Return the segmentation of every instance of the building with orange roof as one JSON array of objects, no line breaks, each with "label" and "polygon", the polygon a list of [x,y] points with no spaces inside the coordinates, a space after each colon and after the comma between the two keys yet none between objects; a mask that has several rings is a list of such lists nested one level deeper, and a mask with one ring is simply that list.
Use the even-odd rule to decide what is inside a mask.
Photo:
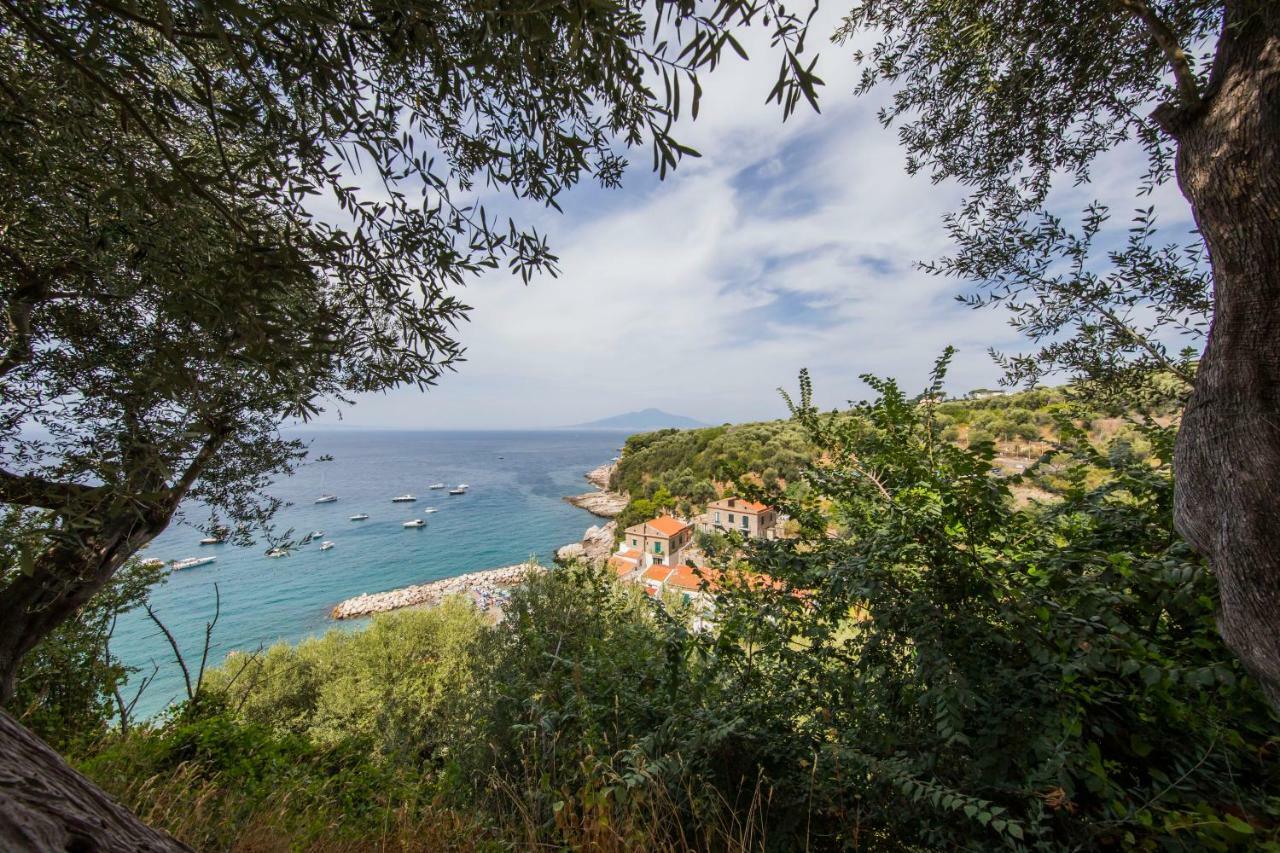
[{"label": "building with orange roof", "polygon": [[609,558],[607,564],[615,573],[618,578],[624,579],[636,572],[642,565],[644,558],[643,553],[637,549],[621,550]]},{"label": "building with orange roof", "polygon": [[775,529],[778,523],[778,513],[776,509],[765,504],[736,497],[728,497],[708,504],[705,514],[699,520],[701,529],[708,531],[725,531],[735,530],[750,538],[773,538],[776,534]]},{"label": "building with orange roof", "polygon": [[639,550],[643,554],[644,566],[651,566],[655,564],[676,565],[682,561],[683,551],[691,544],[693,531],[691,526],[670,516],[661,516],[628,528],[624,532],[623,548]]}]

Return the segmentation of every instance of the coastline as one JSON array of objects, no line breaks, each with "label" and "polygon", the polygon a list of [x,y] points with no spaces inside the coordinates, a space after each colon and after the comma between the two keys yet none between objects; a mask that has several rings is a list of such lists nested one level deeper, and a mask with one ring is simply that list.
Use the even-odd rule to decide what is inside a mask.
[{"label": "coastline", "polygon": [[612,519],[622,512],[629,503],[629,496],[624,493],[609,491],[609,485],[613,474],[617,466],[617,462],[610,462],[595,468],[585,474],[585,479],[597,489],[580,495],[565,497],[564,500],[599,517]]},{"label": "coastline", "polygon": [[[373,593],[364,593],[342,601],[330,609],[329,618],[337,621],[366,617],[399,609],[436,606],[447,597],[458,595],[473,595],[483,610],[501,602],[508,588],[518,584],[531,573],[548,571],[534,560],[519,564],[471,572],[434,581]],[[627,505],[627,495],[607,491],[616,462],[595,467],[584,476],[598,490],[564,500],[599,517],[613,518]],[[594,561],[605,559],[612,547],[615,524],[611,521],[602,527],[593,526],[587,529],[581,542],[567,545],[557,550],[557,559],[586,559]]]},{"label": "coastline", "polygon": [[476,593],[489,598],[497,598],[505,589],[517,584],[530,574],[547,571],[541,564],[531,561],[522,564],[472,572],[422,584],[376,593],[365,593],[345,600],[333,607],[329,614],[331,619],[340,620],[364,617],[393,610],[417,606],[435,606],[449,596]]}]

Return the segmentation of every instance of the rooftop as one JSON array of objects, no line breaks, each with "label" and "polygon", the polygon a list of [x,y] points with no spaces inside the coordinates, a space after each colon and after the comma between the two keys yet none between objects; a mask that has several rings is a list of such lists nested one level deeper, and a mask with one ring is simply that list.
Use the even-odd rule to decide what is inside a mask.
[{"label": "rooftop", "polygon": [[[652,528],[667,537],[673,537],[686,529],[689,526],[669,516],[660,516],[645,522],[645,525]],[[628,531],[634,530],[636,528],[628,528]],[[644,525],[637,525],[638,528]]]},{"label": "rooftop", "polygon": [[730,509],[754,513],[760,513],[772,508],[761,503],[735,497],[731,497],[712,502],[707,506],[724,509]]}]

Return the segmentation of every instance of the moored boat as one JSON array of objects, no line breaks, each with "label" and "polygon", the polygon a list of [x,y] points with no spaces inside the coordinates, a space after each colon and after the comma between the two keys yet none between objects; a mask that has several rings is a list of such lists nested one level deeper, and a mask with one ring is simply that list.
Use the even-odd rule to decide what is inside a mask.
[{"label": "moored boat", "polygon": [[417,500],[415,496],[409,493],[407,493],[393,498],[392,497],[391,502],[413,502]]},{"label": "moored boat", "polygon": [[172,570],[176,571],[193,568],[215,562],[217,558],[212,556],[207,557],[193,557],[172,561],[170,565]]},{"label": "moored boat", "polygon": [[339,499],[335,494],[326,494],[321,496],[314,501],[315,504],[322,504],[335,502]]},{"label": "moored boat", "polygon": [[429,486],[429,489],[434,490],[439,490],[445,488],[445,483],[434,483]]},{"label": "moored boat", "polygon": [[276,558],[288,556],[288,552],[285,548],[275,547],[277,548],[272,548],[265,552],[265,556],[269,558]]},{"label": "moored boat", "polygon": [[354,521],[360,521],[367,520],[370,516],[365,513],[360,513],[350,516],[349,520]]},{"label": "moored boat", "polygon": [[414,520],[407,521],[402,524],[402,527],[407,528],[421,528],[427,523],[421,519],[412,519]]},{"label": "moored boat", "polygon": [[423,510],[424,513],[434,513],[440,511],[434,507],[428,507]]},{"label": "moored boat", "polygon": [[198,543],[202,546],[209,545],[222,544],[226,541],[223,537],[211,536],[200,539]]},{"label": "moored boat", "polygon": [[331,541],[325,541],[321,543],[320,548],[321,551],[325,551],[329,550],[333,548],[335,543]]}]

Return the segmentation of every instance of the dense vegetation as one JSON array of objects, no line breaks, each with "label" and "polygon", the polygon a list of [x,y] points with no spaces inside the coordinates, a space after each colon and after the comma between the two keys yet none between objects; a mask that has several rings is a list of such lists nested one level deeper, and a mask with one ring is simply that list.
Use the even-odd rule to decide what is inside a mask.
[{"label": "dense vegetation", "polygon": [[[811,495],[811,487],[801,474],[816,459],[816,446],[794,419],[686,430],[667,429],[628,437],[610,487],[629,493],[631,501],[617,519],[619,531],[667,510],[688,517],[701,512],[707,502],[731,494],[780,494],[793,502]],[[943,440],[972,447],[990,442],[1005,471],[1021,471],[1050,449],[1064,418],[1088,434],[1093,443],[1104,450],[1148,459],[1152,449],[1140,426],[1147,416],[1167,425],[1177,417],[1177,392],[1182,389],[1166,377],[1157,376],[1140,394],[1141,405],[1122,410],[1087,401],[1076,387],[1040,388],[982,397],[940,400],[929,410]],[[1014,492],[1020,496],[1049,499],[1070,485],[1059,474],[1069,460],[1062,456],[1047,461],[1019,483]],[[1093,482],[1099,482],[1100,472],[1094,471]]]},{"label": "dense vegetation", "polygon": [[803,488],[799,475],[812,456],[812,449],[801,429],[787,420],[683,430],[667,429],[628,437],[610,487],[630,494],[631,502],[617,518],[619,531],[652,517],[665,509],[687,514],[699,513],[706,503],[721,496],[731,484],[746,480],[775,489]]},{"label": "dense vegetation", "polygon": [[[556,570],[516,591],[505,622],[490,628],[464,602],[381,617],[370,628],[232,658],[207,678],[204,693],[152,729],[111,736],[80,752],[80,767],[148,819],[205,849],[357,849],[377,843],[392,849],[575,847],[649,849],[1271,849],[1280,843],[1280,775],[1275,762],[1277,719],[1254,682],[1214,631],[1216,595],[1205,565],[1170,528],[1172,431],[1153,422],[1139,428],[1147,454],[1108,453],[1068,419],[1057,421],[1053,450],[1023,475],[997,474],[993,445],[947,442],[941,406],[907,399],[892,382],[872,380],[878,399],[843,413],[816,413],[805,380],[788,429],[818,451],[801,473],[807,494],[776,497],[801,525],[797,538],[760,544],[745,556],[749,574],[725,579],[711,632],[691,631],[693,613],[659,603],[584,566]],[[1050,464],[1063,484],[1054,501],[1017,510],[1011,490]],[[778,586],[749,582],[762,572],[782,581]]]}]

